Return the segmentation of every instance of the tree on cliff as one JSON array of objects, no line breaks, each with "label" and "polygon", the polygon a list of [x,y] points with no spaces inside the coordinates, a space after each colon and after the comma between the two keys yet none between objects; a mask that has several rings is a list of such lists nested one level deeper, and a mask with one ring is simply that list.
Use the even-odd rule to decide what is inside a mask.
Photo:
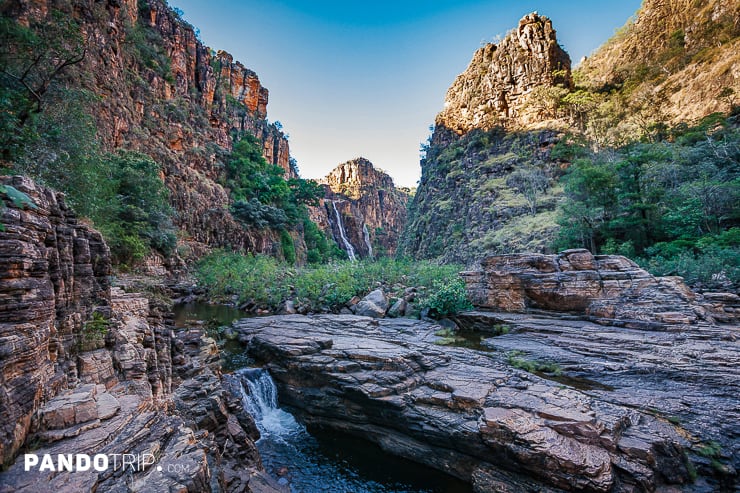
[{"label": "tree on cliff", "polygon": [[4,160],[9,161],[18,154],[25,141],[33,138],[34,130],[30,128],[34,115],[41,113],[47,101],[50,89],[66,69],[83,61],[86,53],[86,46],[79,24],[69,16],[54,9],[45,20],[31,20],[28,27],[22,25],[13,19],[5,16],[0,19],[0,115],[0,130],[6,135],[13,135],[3,144],[2,155]]}]

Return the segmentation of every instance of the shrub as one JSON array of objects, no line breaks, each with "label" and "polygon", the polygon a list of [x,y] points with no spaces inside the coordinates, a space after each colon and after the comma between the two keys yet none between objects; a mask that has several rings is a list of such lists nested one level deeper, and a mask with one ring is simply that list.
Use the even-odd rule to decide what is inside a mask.
[{"label": "shrub", "polygon": [[465,284],[463,280],[458,277],[452,280],[435,280],[432,285],[432,289],[429,295],[422,302],[422,306],[429,309],[431,316],[441,318],[452,315],[465,310],[472,309],[472,305],[468,299]]},{"label": "shrub", "polygon": [[212,296],[229,301],[236,295],[239,302],[262,308],[276,310],[286,299],[293,299],[298,307],[311,312],[338,312],[353,296],[364,296],[381,284],[388,293],[402,296],[404,287],[415,286],[424,294],[419,296],[419,308],[428,307],[433,315],[442,317],[470,307],[465,296],[465,288],[457,273],[463,267],[458,265],[437,265],[430,262],[410,262],[406,260],[381,259],[377,261],[339,262],[295,268],[267,256],[231,253],[218,251],[202,259],[196,267],[196,276],[200,284],[208,289]]}]

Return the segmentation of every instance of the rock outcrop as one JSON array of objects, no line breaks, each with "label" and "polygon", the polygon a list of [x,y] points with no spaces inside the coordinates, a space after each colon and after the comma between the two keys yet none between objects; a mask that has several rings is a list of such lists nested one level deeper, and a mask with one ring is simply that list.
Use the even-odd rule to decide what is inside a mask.
[{"label": "rock outcrop", "polygon": [[240,320],[234,326],[249,354],[266,365],[278,385],[281,402],[297,411],[306,423],[347,432],[376,442],[387,451],[417,461],[471,482],[476,492],[516,491],[654,491],[672,483],[678,487],[691,481],[682,439],[675,426],[635,407],[614,404],[598,393],[582,391],[509,366],[506,353],[490,353],[436,345],[438,325],[405,319],[379,320],[348,315],[306,317],[295,315]]},{"label": "rock outcrop", "polygon": [[174,220],[188,246],[196,256],[208,248],[227,245],[257,252],[272,252],[279,243],[278,236],[268,232],[246,231],[229,213],[229,192],[223,186],[223,163],[231,149],[234,136],[247,132],[254,134],[262,144],[266,160],[283,168],[287,177],[297,176],[297,171],[290,161],[288,140],[279,128],[265,120],[269,93],[261,84],[257,75],[225,52],[212,50],[198,39],[193,27],[181,19],[163,0],[133,1],[73,2],[74,6],[52,0],[30,2],[5,2],[2,6],[3,15],[27,24],[30,19],[43,20],[59,14],[78,23],[87,43],[84,60],[65,73],[63,84],[71,89],[79,88],[97,96],[86,101],[86,108],[96,121],[97,136],[107,151],[120,149],[135,150],[149,155],[163,167],[163,179],[170,191],[170,202],[176,212]]},{"label": "rock outcrop", "polygon": [[373,167],[371,162],[363,158],[358,158],[339,165],[322,182],[325,186],[326,193],[319,206],[311,209],[311,218],[351,257],[367,258],[383,255],[393,256],[396,250],[400,233],[406,224],[406,209],[409,198],[408,194],[396,188],[391,177],[385,173]]},{"label": "rock outcrop", "polygon": [[60,391],[76,384],[81,379],[75,355],[77,347],[83,343],[84,324],[98,308],[104,312],[109,305],[110,255],[101,235],[85,224],[80,223],[65,203],[62,195],[41,187],[22,177],[0,177],[0,184],[10,186],[27,196],[29,203],[16,203],[4,196],[0,197],[0,225],[0,308],[0,411],[0,459],[4,463],[16,453],[25,440],[31,425],[31,419],[42,404]]},{"label": "rock outcrop", "polygon": [[[740,410],[737,405],[737,396],[740,391],[737,369],[740,362],[740,325],[683,324],[657,327],[662,330],[648,330],[644,325],[638,328],[618,327],[585,321],[576,317],[551,312],[513,313],[474,311],[458,315],[455,320],[463,328],[474,331],[476,342],[497,354],[507,354],[512,362],[536,362],[535,367],[556,367],[560,374],[539,374],[561,384],[577,388],[610,403],[650,413],[667,423],[673,423],[690,444],[689,455],[700,477],[681,491],[711,492],[736,492],[740,462]],[[492,337],[497,332],[507,334]]]},{"label": "rock outcrop", "polygon": [[400,243],[403,254],[416,258],[441,258],[445,261],[470,263],[492,252],[525,251],[545,252],[558,227],[555,218],[555,209],[562,192],[556,182],[561,170],[550,158],[550,151],[567,127],[533,101],[552,89],[564,96],[572,86],[570,58],[558,43],[551,20],[534,12],[521,19],[517,28],[508,33],[499,44],[488,44],[477,51],[465,72],[459,75],[448,90],[443,109],[436,117],[434,129],[421,162],[422,176],[416,193],[409,208],[408,224]]},{"label": "rock outcrop", "polygon": [[[163,317],[169,308],[140,295],[109,287],[110,255],[99,233],[79,221],[66,205],[62,196],[21,177],[0,179],[16,200],[2,195],[0,242],[0,454],[4,468],[0,476],[0,492],[37,492],[40,484],[57,491],[274,491],[271,480],[264,475],[254,443],[259,438],[252,418],[243,411],[239,401],[221,385],[218,346],[199,329],[174,332]],[[92,469],[72,472],[38,468],[25,472],[23,453],[56,457],[60,454],[106,455],[110,461],[104,472]],[[128,454],[128,466],[123,461],[123,454]]]},{"label": "rock outcrop", "polygon": [[461,137],[439,126],[434,133],[433,140],[422,162],[422,173],[418,188],[408,208],[408,223],[399,243],[402,254],[414,258],[440,258],[446,262],[473,263],[493,253],[524,251],[547,253],[558,229],[556,210],[563,191],[556,179],[563,173],[559,163],[549,156],[562,135],[553,130],[507,133],[498,127],[488,131],[474,130]]},{"label": "rock outcrop", "polygon": [[633,107],[633,113],[641,110],[672,124],[697,120],[714,112],[729,112],[737,104],[740,91],[740,5],[731,0],[708,0],[700,2],[690,2],[683,0],[644,0],[640,9],[615,36],[584,60],[578,69],[585,84],[597,89],[627,87],[621,104]]},{"label": "rock outcrop", "polygon": [[558,44],[555,31],[549,19],[534,12],[527,15],[520,20],[517,28],[509,32],[499,44],[490,43],[476,51],[466,71],[459,75],[447,92],[443,111],[439,113],[435,121],[436,126],[451,130],[460,135],[475,129],[489,129],[495,126],[503,126],[509,128],[521,128],[540,121],[540,117],[531,109],[527,109],[528,96],[536,87],[550,87],[558,85],[570,87],[572,83],[570,77],[571,63],[569,55]]},{"label": "rock outcrop", "polygon": [[603,323],[614,323],[624,326],[663,326],[667,324],[695,324],[701,320],[713,321],[707,310],[700,305],[695,294],[677,277],[654,277],[627,258],[615,255],[593,255],[586,249],[566,250],[558,255],[518,254],[492,256],[482,261],[480,270],[468,271],[461,274],[467,285],[469,297],[474,305],[480,308],[508,312],[522,312],[532,309],[577,313]]}]

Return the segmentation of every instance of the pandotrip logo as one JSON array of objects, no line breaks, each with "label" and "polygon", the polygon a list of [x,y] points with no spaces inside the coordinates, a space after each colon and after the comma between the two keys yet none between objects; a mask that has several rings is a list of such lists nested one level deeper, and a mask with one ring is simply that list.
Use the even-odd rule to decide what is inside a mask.
[{"label": "pandotrip logo", "polygon": [[[115,471],[122,469],[134,472],[144,471],[155,464],[155,456],[149,452],[140,454],[98,454],[91,456],[87,454],[45,454],[41,455],[33,454],[24,454],[24,469],[27,473],[31,471],[46,472],[83,472],[90,471],[103,472],[111,470]],[[157,466],[158,471],[162,470],[162,466]]]}]

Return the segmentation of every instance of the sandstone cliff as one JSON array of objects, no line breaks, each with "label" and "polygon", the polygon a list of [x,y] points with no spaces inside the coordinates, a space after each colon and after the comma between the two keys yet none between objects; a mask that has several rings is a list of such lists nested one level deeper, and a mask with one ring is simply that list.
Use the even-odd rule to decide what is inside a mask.
[{"label": "sandstone cliff", "polygon": [[511,30],[499,44],[490,43],[476,51],[467,69],[456,78],[446,95],[443,109],[436,118],[434,125],[452,130],[458,134],[463,134],[477,128],[488,129],[498,125],[510,128],[519,128],[539,121],[539,116],[526,103],[533,89],[542,86],[571,86],[570,70],[571,66],[570,56],[559,46],[551,20],[534,12],[520,19],[517,29]]},{"label": "sandstone cliff", "polygon": [[400,233],[405,225],[408,194],[396,188],[391,177],[374,167],[371,162],[363,158],[358,158],[339,165],[322,182],[325,186],[326,193],[319,206],[311,209],[311,217],[345,252],[360,258],[365,258],[385,255],[392,256],[396,250]]},{"label": "sandstone cliff", "polygon": [[727,112],[737,103],[740,90],[740,5],[734,0],[709,0],[700,2],[688,0],[644,0],[640,10],[615,36],[583,61],[578,70],[580,79],[591,88],[611,90],[619,87],[627,102],[638,110],[644,108],[672,123],[693,121],[714,112]]},{"label": "sandstone cliff", "polygon": [[[21,202],[2,195],[0,242],[0,458],[4,467],[0,475],[0,492],[36,492],[41,483],[56,491],[163,491],[176,488],[186,491],[273,491],[270,480],[263,473],[254,442],[259,437],[253,421],[221,383],[218,348],[201,330],[173,331],[164,318],[169,307],[137,294],[110,287],[110,255],[99,233],[79,221],[65,203],[63,195],[37,185],[23,177],[3,177],[0,183],[26,195]],[[69,473],[25,469],[23,456],[15,457],[22,450],[39,455],[76,454],[151,454],[158,467],[110,467],[103,473],[92,470]]]},{"label": "sandstone cliff", "polygon": [[[408,224],[401,241],[401,252],[416,258],[439,257],[446,261],[467,262],[477,260],[490,253],[520,250],[544,251],[553,239],[556,229],[555,210],[561,191],[556,179],[562,170],[549,157],[551,148],[560,138],[559,131],[533,128],[547,126],[543,116],[530,100],[537,90],[555,88],[566,93],[571,86],[570,57],[559,45],[549,18],[533,13],[522,18],[519,23],[499,44],[489,44],[477,51],[466,71],[459,75],[447,92],[444,108],[438,115],[421,163],[422,175],[417,192],[410,205]],[[563,122],[550,121],[551,128],[563,128]]]},{"label": "sandstone cliff", "polygon": [[82,62],[69,68],[61,75],[66,88],[86,90],[91,96],[87,110],[95,117],[98,137],[106,151],[121,149],[143,151],[163,166],[163,179],[170,191],[171,203],[176,213],[174,221],[181,230],[182,240],[197,252],[206,248],[226,245],[261,252],[273,252],[279,243],[274,233],[246,231],[229,213],[229,191],[222,186],[223,162],[231,148],[234,136],[248,131],[260,140],[266,160],[283,168],[287,177],[297,176],[296,168],[290,162],[288,140],[280,129],[266,120],[268,90],[262,86],[257,74],[237,62],[227,52],[211,50],[198,39],[193,27],[185,22],[162,0],[138,1],[134,0],[93,2],[45,0],[22,2],[13,0],[2,4],[2,14],[27,24],[30,19],[53,19],[57,13],[78,23],[85,40],[85,55]]}]

